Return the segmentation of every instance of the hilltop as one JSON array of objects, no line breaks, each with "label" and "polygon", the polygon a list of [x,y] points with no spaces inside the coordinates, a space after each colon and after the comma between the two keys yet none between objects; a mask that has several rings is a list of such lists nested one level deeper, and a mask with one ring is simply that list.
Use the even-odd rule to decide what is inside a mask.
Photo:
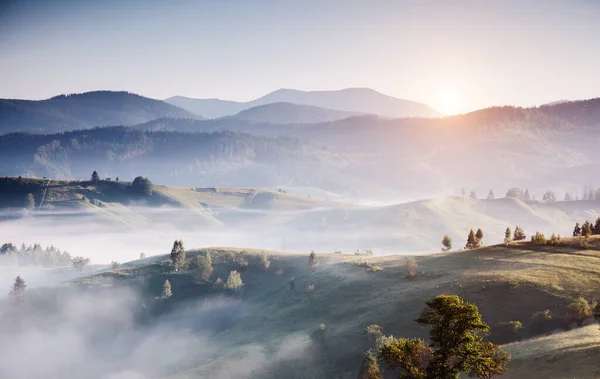
[{"label": "hilltop", "polygon": [[[519,336],[525,340],[506,346],[514,356],[506,376],[510,378],[529,378],[541,359],[548,378],[561,378],[576,371],[579,378],[593,378],[597,373],[594,367],[584,362],[600,350],[600,344],[590,336],[588,343],[579,346],[572,336],[588,334],[590,327],[563,334],[566,305],[579,296],[595,301],[600,280],[600,238],[593,237],[587,249],[581,249],[577,240],[563,239],[559,246],[534,246],[527,242],[513,243],[508,246],[492,246],[480,249],[416,257],[419,268],[413,280],[407,279],[404,267],[407,258],[403,256],[380,257],[317,253],[319,264],[313,271],[308,264],[308,254],[286,254],[266,250],[270,265],[266,270],[257,265],[262,250],[223,248],[213,248],[189,251],[187,256],[191,263],[197,255],[210,251],[215,267],[209,283],[195,284],[189,273],[165,271],[169,256],[159,256],[122,265],[116,270],[77,280],[78,285],[93,286],[135,283],[142,277],[148,278],[141,287],[149,297],[158,295],[165,278],[171,282],[173,292],[167,313],[181,307],[194,308],[191,303],[229,295],[212,284],[218,277],[225,278],[231,270],[238,270],[244,283],[242,302],[232,308],[233,313],[211,336],[212,351],[178,373],[171,373],[173,378],[216,377],[232,362],[245,362],[246,357],[258,355],[259,363],[248,368],[249,377],[271,378],[290,377],[306,378],[357,377],[362,355],[370,345],[363,331],[370,324],[380,325],[386,335],[426,338],[427,331],[417,327],[413,321],[423,308],[425,301],[439,294],[456,294],[477,305],[485,321],[493,328],[500,322],[521,321],[524,327]],[[533,313],[545,310],[552,312],[554,322],[539,331],[531,322]],[[325,324],[325,340],[321,342],[310,337],[320,324]],[[304,288],[314,284],[314,290],[307,294]],[[205,318],[206,308],[194,317]],[[550,332],[552,337],[535,338]],[[289,289],[293,277],[295,289]],[[243,318],[234,315],[242,311]]]},{"label": "hilltop", "polygon": [[0,99],[0,133],[18,132],[52,133],[78,129],[88,129],[94,127],[110,125],[134,125],[162,117],[183,118],[200,118],[199,116],[167,103],[127,92],[103,91],[97,91],[78,94],[62,95],[39,101],[11,99]]}]

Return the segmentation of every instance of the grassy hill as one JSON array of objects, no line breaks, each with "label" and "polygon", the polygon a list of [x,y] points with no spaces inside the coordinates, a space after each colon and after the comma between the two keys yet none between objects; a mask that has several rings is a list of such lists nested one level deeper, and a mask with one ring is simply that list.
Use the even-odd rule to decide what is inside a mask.
[{"label": "grassy hill", "polygon": [[[189,273],[165,271],[167,256],[131,262],[113,271],[78,280],[77,284],[94,286],[113,283],[139,283],[139,278],[146,278],[141,288],[150,296],[158,296],[165,278],[171,282],[174,294],[168,301],[170,309],[187,306],[195,301],[226,296],[242,300],[243,317],[237,318],[211,335],[211,344],[218,347],[207,356],[169,376],[173,378],[218,377],[231,362],[241,362],[258,351],[264,359],[248,376],[259,378],[356,378],[362,354],[369,345],[364,334],[366,325],[375,324],[382,326],[386,335],[418,337],[426,337],[427,331],[413,322],[424,306],[425,301],[439,294],[456,294],[477,305],[485,321],[493,328],[498,322],[521,321],[525,327],[522,333],[524,341],[506,346],[513,355],[507,378],[529,378],[542,371],[547,378],[592,378],[597,376],[596,366],[589,360],[600,351],[599,336],[595,325],[565,333],[560,330],[567,303],[580,296],[594,301],[600,281],[600,238],[593,237],[587,249],[580,249],[578,240],[564,239],[559,246],[533,246],[529,242],[513,243],[509,246],[493,246],[476,250],[415,257],[419,266],[416,278],[409,280],[403,267],[407,258],[402,256],[370,257],[339,254],[318,254],[319,264],[314,270],[309,269],[307,254],[285,254],[269,251],[270,267],[266,270],[257,266],[259,250],[243,252],[248,265],[240,264],[241,249],[227,248],[206,249],[212,254],[215,269],[209,284],[195,284]],[[231,270],[239,270],[245,285],[241,298],[213,286],[217,277],[226,278]],[[547,309],[551,311],[558,323],[543,332],[552,334],[545,338],[530,326],[531,314]],[[309,336],[324,323],[327,337],[322,345]],[[306,294],[304,290],[307,285],[314,285],[314,293]],[[191,260],[202,251],[190,251],[187,258]],[[369,270],[367,265],[379,266],[380,271]],[[289,286],[292,279],[296,286],[292,292]]]}]

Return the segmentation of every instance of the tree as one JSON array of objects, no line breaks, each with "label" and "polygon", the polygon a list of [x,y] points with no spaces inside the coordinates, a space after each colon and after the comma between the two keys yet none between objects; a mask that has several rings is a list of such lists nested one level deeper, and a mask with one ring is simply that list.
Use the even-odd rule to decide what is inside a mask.
[{"label": "tree", "polygon": [[589,221],[585,221],[582,227],[581,231],[581,235],[584,237],[588,237],[592,235],[592,227]]},{"label": "tree", "polygon": [[392,367],[401,370],[400,378],[439,379],[458,379],[461,373],[487,379],[505,372],[510,356],[491,342],[483,342],[482,333],[487,332],[490,328],[483,322],[476,306],[463,300],[459,296],[440,295],[426,303],[427,305],[416,322],[422,325],[430,327],[429,337],[429,346],[425,341],[418,339],[411,339],[384,337],[378,352],[378,357]]},{"label": "tree", "polygon": [[239,272],[235,270],[234,270],[232,271],[231,271],[227,280],[224,285],[224,288],[227,289],[236,291],[240,291],[243,286],[243,282],[242,280]]},{"label": "tree", "polygon": [[483,232],[481,228],[479,228],[476,233],[475,236],[477,244],[477,248],[478,247],[482,246],[483,236],[484,238]]},{"label": "tree", "polygon": [[507,245],[511,242],[512,238],[512,232],[510,228],[511,227],[507,227],[505,231],[505,236],[504,241],[505,245]]},{"label": "tree", "polygon": [[383,379],[383,374],[382,376],[381,370],[376,357],[370,348],[365,355],[364,360],[364,370],[361,379]]},{"label": "tree", "polygon": [[572,201],[572,199],[571,195],[567,192],[568,193],[565,193],[564,201]]},{"label": "tree", "polygon": [[490,335],[490,339],[495,343],[502,344],[518,341],[521,339],[521,332],[523,328],[523,324],[519,321],[512,321],[508,322],[502,322],[497,324],[492,327]]},{"label": "tree", "polygon": [[600,234],[600,218],[599,216],[596,220],[592,231],[594,235],[596,235]]},{"label": "tree", "polygon": [[526,238],[526,236],[524,230],[518,226],[516,226],[513,235],[513,240],[518,241],[525,240]]},{"label": "tree", "polygon": [[84,268],[90,263],[90,259],[79,256],[78,257],[74,257],[72,260],[72,264],[74,268],[78,269],[79,271],[83,271]]},{"label": "tree", "polygon": [[593,190],[590,190],[588,197],[588,200],[594,201],[595,200],[595,196]]},{"label": "tree", "polygon": [[452,249],[452,239],[447,235],[445,235],[442,241],[442,245],[443,245],[442,251],[448,251]]},{"label": "tree", "polygon": [[146,257],[145,253],[143,252],[141,252],[140,255],[140,259],[145,259]]},{"label": "tree", "polygon": [[470,229],[470,231],[468,235],[467,242],[465,246],[466,249],[473,249],[479,246],[478,245],[477,239],[473,230],[474,229]]},{"label": "tree", "polygon": [[174,267],[176,271],[185,266],[186,260],[185,249],[181,240],[175,240],[170,254],[170,258]]},{"label": "tree", "polygon": [[473,190],[471,190],[470,194],[470,198],[475,199],[477,199],[477,196],[475,191]]},{"label": "tree", "polygon": [[466,190],[463,186],[461,189],[461,193],[462,197],[465,197],[466,194]]},{"label": "tree", "polygon": [[168,279],[164,281],[161,298],[164,299],[170,298],[172,295],[172,290],[171,285],[169,280]]},{"label": "tree", "polygon": [[582,228],[581,228],[579,223],[577,221],[576,223],[573,231],[573,235],[574,237],[581,236],[582,232]]},{"label": "tree", "polygon": [[97,171],[94,170],[91,176],[91,181],[93,182],[97,182],[101,179],[100,178],[98,174]]},{"label": "tree", "polygon": [[531,196],[528,189],[526,189],[523,197],[523,200],[528,201],[532,200],[531,199]]},{"label": "tree", "polygon": [[19,276],[17,276],[13,285],[9,293],[9,295],[17,300],[21,300],[25,294],[25,290],[27,286],[24,280]]},{"label": "tree", "polygon": [[493,200],[495,199],[495,195],[492,189],[490,189],[487,197],[487,200]]},{"label": "tree", "polygon": [[314,269],[318,264],[318,259],[315,252],[313,251],[310,252],[309,257],[308,263],[311,269]]},{"label": "tree", "polygon": [[31,193],[30,193],[25,197],[25,200],[24,204],[26,209],[33,209],[35,206],[35,199],[33,194]]},{"label": "tree", "polygon": [[554,202],[556,201],[556,197],[554,192],[549,190],[545,192],[543,196],[543,201],[548,202]]},{"label": "tree", "polygon": [[115,270],[120,266],[120,263],[116,261],[112,261],[111,264],[112,269]]},{"label": "tree", "polygon": [[535,245],[543,245],[547,244],[547,240],[544,234],[539,232],[536,232],[531,238],[531,242]]},{"label": "tree", "polygon": [[196,256],[196,266],[194,276],[197,282],[209,282],[213,271],[212,263],[212,259],[209,250],[204,255],[200,254]]},{"label": "tree", "polygon": [[588,318],[592,316],[592,309],[587,301],[583,297],[579,297],[568,305],[566,310],[566,314],[567,320],[572,322],[576,322],[578,326],[582,326],[584,321]]},{"label": "tree", "polygon": [[533,314],[531,318],[529,328],[533,333],[538,334],[548,331],[551,327],[552,321],[552,315],[551,311],[547,309],[543,311],[538,311]]},{"label": "tree", "polygon": [[409,258],[408,258],[405,264],[405,269],[407,273],[407,278],[412,279],[416,274],[418,267],[418,265],[415,259],[416,258],[411,257]]},{"label": "tree", "polygon": [[148,196],[152,195],[152,184],[150,180],[141,176],[137,176],[133,181],[131,185],[132,190],[136,193],[140,194],[141,195]]},{"label": "tree", "polygon": [[508,190],[505,196],[507,198],[514,198],[523,199],[524,194],[522,189],[517,187],[515,187]]},{"label": "tree", "polygon": [[259,264],[262,269],[266,271],[270,266],[270,262],[265,252],[261,253]]}]

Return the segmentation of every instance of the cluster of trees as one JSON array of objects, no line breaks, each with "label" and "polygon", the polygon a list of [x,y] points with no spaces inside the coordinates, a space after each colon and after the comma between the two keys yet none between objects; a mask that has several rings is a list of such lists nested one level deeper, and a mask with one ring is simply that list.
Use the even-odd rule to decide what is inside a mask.
[{"label": "cluster of trees", "polygon": [[483,236],[484,238],[483,232],[481,228],[479,228],[476,233],[471,228],[467,238],[467,242],[465,246],[465,249],[472,249],[481,247],[483,243]]},{"label": "cluster of trees", "polygon": [[510,227],[506,227],[505,234],[504,242],[507,246],[512,240],[519,241],[524,240],[527,238],[523,229],[517,225],[515,228],[514,233],[511,231]]},{"label": "cluster of trees", "polygon": [[600,218],[599,216],[593,224],[587,220],[581,225],[577,222],[574,227],[573,234],[574,237],[580,237],[578,236],[588,237],[592,235],[600,235]]},{"label": "cluster of trees", "polygon": [[28,245],[23,244],[19,247],[10,243],[4,243],[0,248],[0,264],[11,264],[21,266],[61,267],[72,266],[72,257],[67,251],[63,251],[53,246],[44,248],[39,244]]},{"label": "cluster of trees", "polygon": [[428,378],[455,379],[464,374],[471,377],[488,378],[504,373],[511,356],[494,343],[483,341],[483,334],[489,330],[488,325],[483,322],[476,306],[463,300],[459,296],[440,295],[428,302],[416,322],[430,328],[429,342],[416,338],[399,338],[381,336],[381,329],[375,325],[368,328],[367,335],[375,335],[376,347],[368,351],[365,358],[365,365],[362,378],[373,379],[382,379],[383,375],[379,365],[379,361],[386,363],[389,367],[400,371],[400,378],[424,379]]}]

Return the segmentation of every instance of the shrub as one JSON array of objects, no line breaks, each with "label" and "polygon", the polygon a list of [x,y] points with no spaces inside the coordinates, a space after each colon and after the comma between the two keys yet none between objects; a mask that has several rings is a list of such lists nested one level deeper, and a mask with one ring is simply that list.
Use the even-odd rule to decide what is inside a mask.
[{"label": "shrub", "polygon": [[315,286],[311,284],[310,284],[305,287],[304,292],[306,295],[311,296],[313,295],[315,290]]},{"label": "shrub", "polygon": [[556,246],[560,245],[561,239],[560,235],[561,234],[557,235],[554,233],[553,232],[550,238],[549,243],[554,246]]},{"label": "shrub", "polygon": [[342,251],[340,250],[336,250],[335,249],[334,254],[342,254]]},{"label": "shrub", "polygon": [[521,340],[521,333],[523,326],[520,321],[510,321],[508,322],[502,322],[495,325],[491,330],[490,339],[495,343],[500,344],[504,344]]},{"label": "shrub", "polygon": [[576,322],[578,326],[582,326],[584,321],[588,318],[592,316],[592,309],[587,301],[583,297],[579,297],[568,305],[566,311],[566,319],[568,323]]},{"label": "shrub", "polygon": [[224,287],[224,283],[222,279],[223,278],[218,277],[213,284],[213,288],[216,289],[220,289]]},{"label": "shrub", "polygon": [[581,236],[580,238],[579,236],[579,247],[582,249],[587,249],[590,247],[588,237],[585,237]]},{"label": "shrub", "polygon": [[368,325],[365,329],[365,334],[368,340],[372,342],[374,342],[378,339],[383,335],[383,331],[382,327],[376,324],[370,324],[372,325]]},{"label": "shrub", "polygon": [[545,235],[542,233],[536,232],[534,236],[531,237],[531,242],[535,245],[546,245],[547,243],[547,241]]},{"label": "shrub", "polygon": [[382,268],[380,266],[376,265],[374,265],[368,264],[367,271],[368,272],[372,273],[382,271]]},{"label": "shrub", "polygon": [[517,187],[516,187],[508,190],[505,196],[507,198],[514,198],[523,199],[524,197],[524,193],[522,189]]}]

